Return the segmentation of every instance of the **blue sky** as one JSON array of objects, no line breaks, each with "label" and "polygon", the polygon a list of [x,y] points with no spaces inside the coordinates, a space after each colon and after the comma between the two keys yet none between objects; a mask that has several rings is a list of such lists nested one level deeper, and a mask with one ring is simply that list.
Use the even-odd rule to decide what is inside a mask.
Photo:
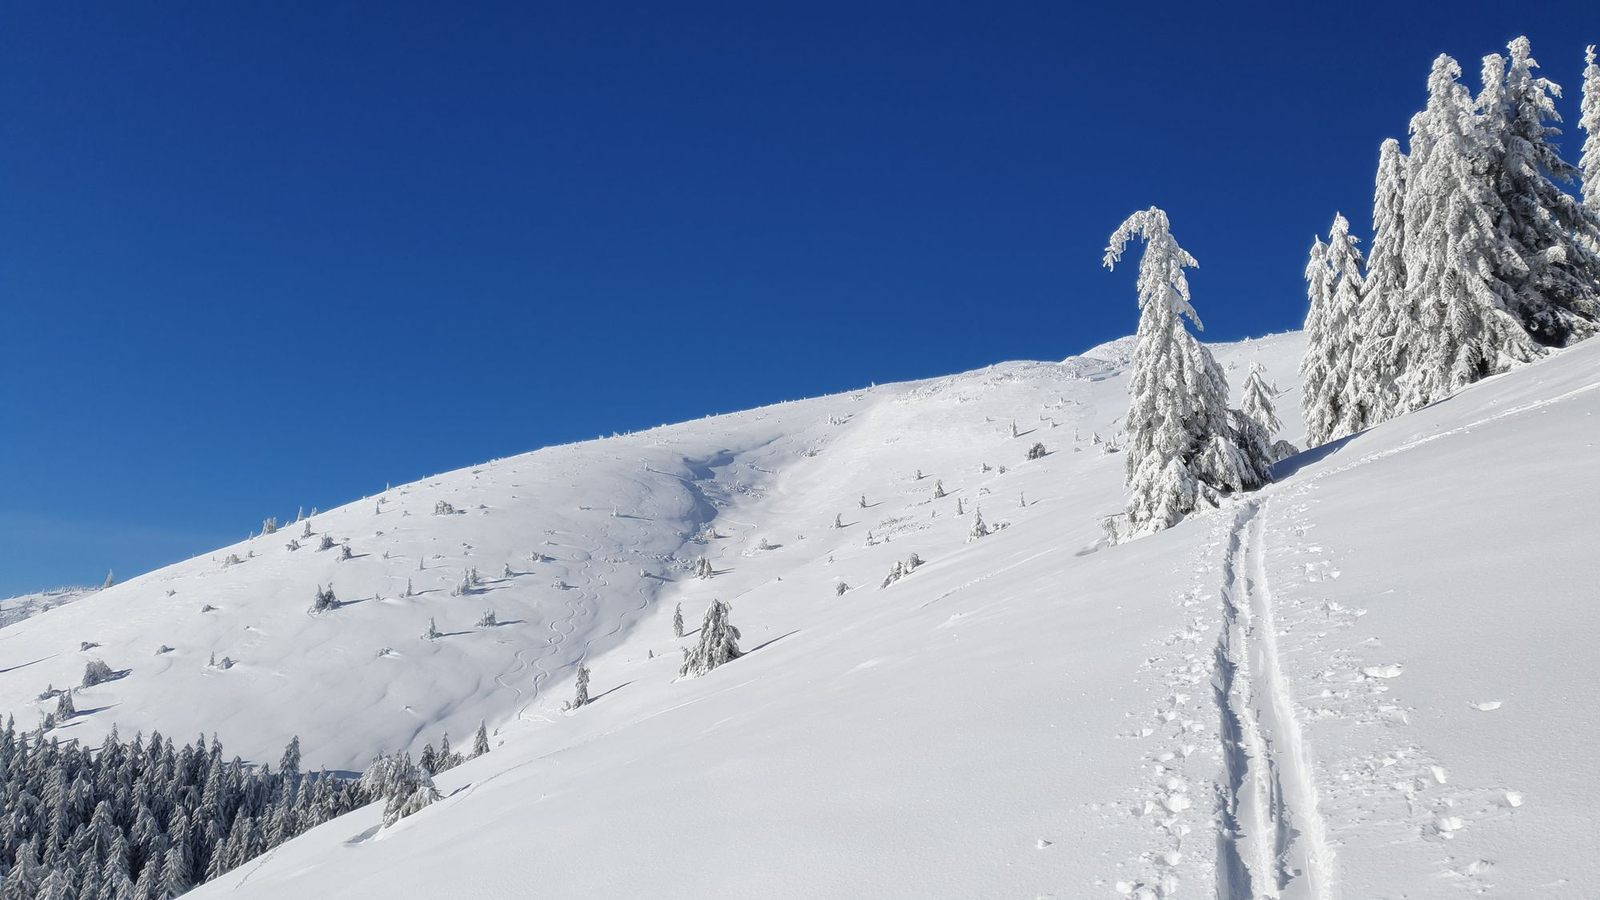
[{"label": "blue sky", "polygon": [[150,569],[242,537],[265,516],[334,505],[427,474],[554,443],[878,382],[942,374],[1015,358],[1058,358],[1134,328],[1132,274],[1099,268],[1105,238],[1131,210],[1159,203],[1203,267],[1191,279],[1210,336],[1225,339],[1295,327],[1302,317],[1304,251],[1340,208],[1365,230],[1377,147],[1420,106],[1432,56],[1451,51],[1466,68],[1526,32],[1547,74],[1571,90],[1561,108],[1573,120],[1584,43],[1600,41],[1600,10],[1591,3],[1452,4],[1448,17],[1410,4],[1337,5],[987,4],[255,3],[10,4],[0,39],[0,595]]}]

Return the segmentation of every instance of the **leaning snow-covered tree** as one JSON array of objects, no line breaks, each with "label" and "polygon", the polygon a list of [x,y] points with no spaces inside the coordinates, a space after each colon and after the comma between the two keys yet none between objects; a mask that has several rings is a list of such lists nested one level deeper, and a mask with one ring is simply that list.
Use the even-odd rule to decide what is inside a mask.
[{"label": "leaning snow-covered tree", "polygon": [[1593,335],[1600,321],[1600,257],[1592,247],[1600,237],[1600,215],[1558,185],[1577,183],[1580,171],[1562,158],[1552,139],[1560,132],[1554,99],[1560,96],[1560,86],[1535,74],[1538,67],[1526,37],[1515,38],[1508,46],[1508,60],[1494,54],[1484,59],[1482,92],[1477,101],[1489,188],[1498,194],[1496,232],[1499,246],[1489,258],[1503,282],[1512,289],[1510,310],[1540,345],[1561,347]]},{"label": "leaning snow-covered tree", "polygon": [[681,676],[692,677],[706,674],[717,667],[742,655],[737,643],[741,632],[729,622],[730,606],[720,599],[714,599],[707,610],[702,624],[699,643],[693,648],[684,648],[684,658],[680,671]]},{"label": "leaning snow-covered tree", "polygon": [[1150,533],[1177,523],[1201,502],[1215,503],[1221,495],[1256,488],[1267,481],[1269,461],[1247,452],[1229,424],[1226,377],[1210,353],[1184,326],[1184,317],[1202,327],[1192,304],[1184,270],[1198,263],[1174,241],[1166,212],[1153,207],[1131,215],[1111,237],[1103,263],[1113,269],[1131,240],[1141,236],[1146,242],[1137,280],[1141,316],[1135,341],[1130,406],[1126,419],[1129,534]]},{"label": "leaning snow-covered tree", "polygon": [[1487,175],[1490,163],[1472,97],[1459,80],[1461,68],[1453,58],[1442,54],[1435,60],[1428,82],[1429,97],[1425,109],[1412,118],[1404,218],[1407,235],[1403,239],[1407,302],[1417,315],[1401,318],[1398,341],[1407,348],[1407,366],[1397,377],[1397,413],[1413,410],[1443,398],[1463,386],[1539,357],[1542,353],[1512,312],[1518,290],[1501,277],[1503,267],[1498,257],[1508,249],[1495,230],[1501,201]]},{"label": "leaning snow-covered tree", "polygon": [[1359,340],[1357,332],[1362,282],[1362,258],[1344,215],[1336,214],[1326,246],[1319,240],[1314,243],[1306,272],[1309,306],[1305,327],[1306,350],[1300,368],[1302,383],[1301,403],[1308,445],[1316,446],[1348,433],[1349,422],[1361,418],[1347,411],[1353,359]]}]

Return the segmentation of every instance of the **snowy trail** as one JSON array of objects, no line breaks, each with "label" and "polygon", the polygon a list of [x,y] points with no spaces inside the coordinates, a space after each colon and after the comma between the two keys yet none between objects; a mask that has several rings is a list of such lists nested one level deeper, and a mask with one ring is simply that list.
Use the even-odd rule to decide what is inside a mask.
[{"label": "snowy trail", "polygon": [[1246,504],[1237,515],[1230,534],[1223,574],[1223,623],[1216,652],[1215,689],[1220,710],[1224,774],[1220,799],[1222,826],[1219,835],[1216,896],[1221,900],[1328,900],[1332,898],[1333,851],[1317,806],[1317,794],[1288,680],[1280,667],[1272,599],[1265,566],[1264,524],[1267,499]]}]

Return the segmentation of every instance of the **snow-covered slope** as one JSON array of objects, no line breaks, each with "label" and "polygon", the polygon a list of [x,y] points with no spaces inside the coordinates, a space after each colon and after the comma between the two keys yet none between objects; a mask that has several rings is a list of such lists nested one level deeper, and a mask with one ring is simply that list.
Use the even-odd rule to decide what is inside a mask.
[{"label": "snow-covered slope", "polygon": [[[1600,734],[1586,697],[1600,666],[1593,656],[1595,452],[1600,346],[1593,342],[1287,464],[1274,487],[1149,539],[1103,548],[1099,520],[1121,508],[1121,456],[1092,441],[1115,434],[1127,380],[1115,343],[1058,364],[1024,363],[790,404],[511,458],[406,486],[316,517],[312,531],[350,539],[356,559],[282,546],[298,527],[153,574],[0,631],[0,652],[37,663],[0,673],[0,700],[28,721],[45,682],[76,683],[87,654],[132,671],[79,697],[83,715],[60,733],[94,740],[109,727],[218,732],[231,750],[265,758],[298,731],[310,765],[357,768],[378,749],[416,748],[447,727],[459,743],[482,718],[496,731],[494,752],[441,776],[447,800],[383,832],[374,808],[329,823],[207,886],[198,895],[297,896],[1260,896],[1281,879],[1291,897],[1582,896],[1599,873],[1590,846],[1581,756]],[[730,600],[749,655],[700,679],[679,680],[670,612],[680,602],[692,629],[711,597]],[[1288,390],[1280,399],[1290,440],[1299,439],[1293,377],[1298,334],[1216,347],[1236,387],[1255,358]],[[577,660],[592,665],[594,705],[564,713]],[[316,586],[333,578],[346,607],[308,616]],[[481,594],[449,595],[470,564],[487,576]],[[885,589],[884,575],[914,551],[927,564]],[[972,509],[1004,530],[971,542]],[[211,651],[241,661],[226,672],[205,667]],[[719,574],[701,581],[687,570],[704,555]],[[487,606],[507,625],[471,628]],[[447,636],[422,642],[429,616]],[[440,498],[465,512],[433,517]],[[1051,455],[1023,460],[1036,439]]]},{"label": "snow-covered slope", "polygon": [[[728,450],[697,484],[720,492],[715,538],[704,546],[721,574],[705,582],[672,574],[630,632],[591,657],[597,703],[571,714],[558,708],[570,680],[559,672],[502,727],[496,751],[441,777],[447,800],[383,832],[373,808],[330,823],[202,889],[197,896],[837,896],[1262,897],[1337,897],[1587,897],[1598,875],[1583,757],[1600,736],[1588,697],[1596,680],[1595,442],[1600,438],[1600,341],[1471,388],[1449,401],[1288,462],[1277,485],[1155,537],[1099,548],[1099,516],[1119,506],[1120,456],[1071,445],[1073,427],[1112,428],[1124,382],[1113,366],[1023,364],[685,426],[676,440],[717,427]],[[731,599],[750,655],[699,679],[678,680],[669,609],[680,600],[693,618],[713,595]],[[1298,348],[1285,336],[1221,351],[1232,363],[1258,353],[1281,379]],[[973,542],[957,500],[1010,527]],[[877,587],[890,565],[916,551],[928,564],[886,589]],[[732,439],[763,421],[782,436],[767,444]],[[1035,438],[1053,450],[1043,461],[1018,462]],[[932,500],[936,478],[951,496]]]},{"label": "snow-covered slope", "polygon": [[[47,710],[35,699],[48,686],[78,685],[88,659],[103,659],[126,677],[82,692],[76,705],[87,711],[57,733],[96,744],[115,721],[124,732],[154,729],[183,738],[214,732],[246,759],[273,760],[290,735],[301,735],[308,765],[359,770],[379,751],[415,750],[447,730],[459,743],[485,720],[493,727],[514,718],[556,680],[568,679],[576,663],[615,647],[641,619],[657,615],[660,595],[680,596],[690,565],[707,554],[723,569],[747,558],[778,575],[810,558],[860,544],[866,531],[964,530],[951,514],[957,496],[1006,519],[1030,477],[977,474],[978,462],[1018,466],[1032,440],[1069,452],[1076,430],[1084,453],[1053,455],[1037,465],[1091,485],[1084,525],[1118,507],[1115,473],[1121,462],[1090,443],[1097,431],[1110,438],[1122,408],[1122,377],[1104,362],[1075,358],[1060,364],[1012,363],[958,376],[785,404],[610,439],[550,448],[404,485],[236,545],[127,581],[84,600],[0,631],[0,709],[31,728]],[[930,510],[903,505],[929,495],[941,477],[952,494],[942,523],[912,521]],[[1290,372],[1296,337],[1287,335],[1228,353],[1275,353],[1273,371]],[[319,614],[309,612],[318,587],[331,584],[344,606]],[[462,596],[452,595],[471,566],[485,583]],[[864,555],[863,566],[888,569],[891,547]],[[861,525],[835,534],[828,528],[838,511]],[[1045,480],[1033,498],[1051,502],[1063,492]],[[840,566],[853,585],[883,577]],[[434,642],[421,640],[431,618],[445,636]],[[474,627],[486,609],[496,613],[497,628]],[[753,550],[762,538],[784,547],[770,554]],[[903,484],[920,465],[926,483]],[[352,558],[340,562],[338,544],[348,541]],[[234,661],[232,668],[211,667],[212,657]],[[1027,436],[1009,437],[1013,417]],[[713,525],[726,539],[704,540]],[[874,508],[855,509],[864,492]],[[441,500],[456,512],[435,515]],[[325,535],[337,546],[318,550]]]}]

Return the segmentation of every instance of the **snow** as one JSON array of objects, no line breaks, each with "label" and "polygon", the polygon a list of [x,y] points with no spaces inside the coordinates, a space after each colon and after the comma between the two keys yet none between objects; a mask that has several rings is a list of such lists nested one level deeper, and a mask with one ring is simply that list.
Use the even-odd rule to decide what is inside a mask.
[{"label": "snow", "polygon": [[[315,517],[312,530],[350,538],[356,559],[283,547],[300,525],[147,575],[0,630],[0,654],[31,664],[0,671],[0,706],[35,722],[44,683],[77,684],[88,655],[131,673],[78,695],[82,715],[58,734],[94,741],[109,728],[218,733],[231,751],[273,761],[291,732],[301,734],[306,767],[359,768],[379,750],[416,749],[447,727],[458,747],[486,719],[495,750],[437,778],[445,799],[386,829],[379,804],[330,822],[196,891],[195,896],[734,896],[1327,897],[1584,896],[1597,878],[1584,756],[1600,737],[1590,698],[1597,681],[1593,461],[1600,430],[1600,343],[1588,342],[1370,430],[1280,463],[1278,483],[1148,538],[1106,547],[1100,521],[1121,509],[1123,460],[1090,437],[1112,438],[1127,405],[1127,363],[1086,355],[1056,363],[1008,363],[956,376],[808,400],[501,460],[400,487]],[[1293,333],[1213,348],[1237,395],[1252,361],[1265,365],[1290,442],[1302,439],[1294,377],[1303,339]],[[678,678],[681,652],[712,598],[729,601],[745,655],[699,678]],[[564,712],[580,660],[592,669],[591,704]],[[460,599],[447,593],[471,564],[485,575],[484,593]],[[345,607],[308,615],[316,587],[333,579]],[[884,589],[889,569],[915,552],[925,563]],[[680,601],[691,634],[675,640],[669,620]],[[211,651],[240,660],[226,673],[204,667]],[[976,508],[996,532],[968,541]],[[486,606],[506,625],[473,629]],[[420,640],[431,615],[448,637]],[[406,577],[425,595],[400,600]],[[463,512],[431,516],[439,498]],[[718,574],[689,574],[703,556]],[[1025,462],[1035,440],[1051,453]]]}]

